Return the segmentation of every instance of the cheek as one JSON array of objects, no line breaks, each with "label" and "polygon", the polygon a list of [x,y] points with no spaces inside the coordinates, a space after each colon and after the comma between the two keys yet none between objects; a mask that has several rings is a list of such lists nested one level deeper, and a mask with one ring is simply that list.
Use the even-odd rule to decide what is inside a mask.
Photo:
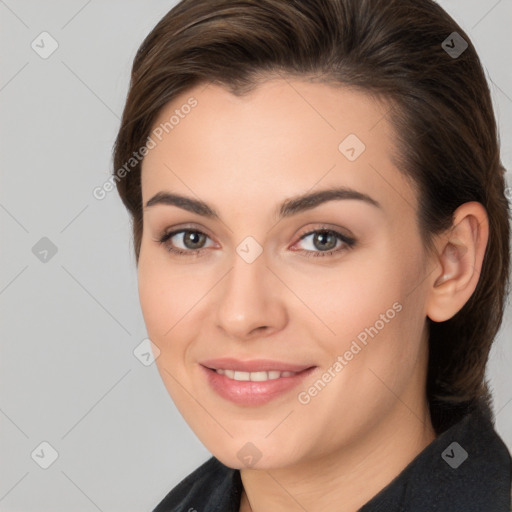
[{"label": "cheek", "polygon": [[390,309],[388,317],[394,317],[393,304],[401,298],[400,287],[401,272],[393,269],[396,265],[392,260],[392,256],[383,250],[379,251],[372,250],[358,253],[341,262],[338,268],[334,268],[321,272],[311,273],[311,278],[302,275],[288,276],[294,282],[297,294],[308,308],[316,315],[307,315],[311,324],[318,328],[314,338],[323,340],[336,349],[341,349],[361,332],[364,339],[364,331],[377,323],[382,329],[380,316]]},{"label": "cheek", "polygon": [[162,342],[171,336],[175,325],[185,313],[184,307],[189,303],[191,298],[187,296],[193,294],[193,286],[183,286],[184,277],[177,272],[171,272],[170,268],[165,266],[161,260],[161,255],[141,250],[138,268],[138,286],[139,298],[144,319],[149,336],[160,346]]},{"label": "cheek", "polygon": [[180,330],[186,327],[186,303],[180,283],[176,281],[168,270],[167,273],[158,261],[158,254],[153,257],[147,257],[141,252],[138,269],[138,287],[140,304],[148,336],[153,343],[158,347],[160,352],[155,362],[163,382],[173,400],[186,400],[181,395],[179,382],[184,382],[183,367],[183,359],[186,353],[187,347],[183,340],[187,339]]},{"label": "cheek", "polygon": [[165,332],[165,326],[171,319],[164,314],[168,307],[167,302],[171,299],[172,295],[166,293],[166,286],[165,279],[159,279],[159,273],[155,264],[141,257],[139,261],[138,276],[138,286],[139,298],[144,319],[147,330],[150,337],[160,338]]},{"label": "cheek", "polygon": [[195,265],[170,263],[165,251],[151,250],[141,250],[138,269],[138,289],[141,308],[148,336],[160,348],[160,355],[157,360],[157,365],[164,367],[177,375],[183,372],[184,362],[188,361],[190,355],[191,341],[200,338],[200,332],[208,313],[208,290],[213,286],[211,273],[200,272]]},{"label": "cheek", "polygon": [[393,372],[397,364],[408,366],[414,364],[418,348],[418,330],[421,311],[415,305],[421,298],[410,293],[414,273],[415,261],[398,261],[397,256],[387,245],[377,250],[368,251],[366,254],[360,253],[341,267],[339,272],[331,272],[330,276],[318,282],[318,286],[303,286],[304,302],[308,302],[321,319],[323,325],[316,319],[316,325],[320,325],[323,335],[312,335],[329,355],[332,364],[341,355],[351,369],[346,373],[357,379],[363,378],[363,372],[366,377],[375,379],[373,375],[368,375],[367,367],[374,368],[393,378]]},{"label": "cheek", "polygon": [[400,268],[400,272],[389,272],[380,276],[374,275],[375,281],[365,287],[359,299],[348,302],[344,314],[339,316],[335,329],[339,334],[331,350],[335,357],[343,356],[343,381],[339,379],[338,393],[353,406],[364,403],[370,408],[374,407],[378,408],[391,401],[395,395],[400,396],[409,385],[411,379],[424,355],[421,335],[424,318],[422,314],[423,288],[419,287],[412,293],[409,285],[412,269],[405,266]]}]

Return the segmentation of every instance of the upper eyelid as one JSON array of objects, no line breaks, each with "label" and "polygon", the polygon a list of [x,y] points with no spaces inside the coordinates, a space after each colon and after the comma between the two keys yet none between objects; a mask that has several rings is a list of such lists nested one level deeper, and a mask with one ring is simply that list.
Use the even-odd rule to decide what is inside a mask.
[{"label": "upper eyelid", "polygon": [[351,239],[355,238],[351,235],[343,233],[339,228],[335,228],[324,226],[325,227],[320,226],[320,227],[310,229],[299,235],[299,240],[303,239],[305,237],[322,231],[331,232],[335,233],[341,237],[339,238]]}]

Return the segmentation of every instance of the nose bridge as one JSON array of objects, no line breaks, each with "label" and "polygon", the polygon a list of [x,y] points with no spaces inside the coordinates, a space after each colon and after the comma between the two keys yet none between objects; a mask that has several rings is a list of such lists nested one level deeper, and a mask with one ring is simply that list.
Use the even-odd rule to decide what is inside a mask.
[{"label": "nose bridge", "polygon": [[269,272],[267,265],[266,257],[263,252],[253,259],[253,248],[248,248],[243,242],[237,248],[232,261],[232,269],[228,276],[225,286],[226,288],[223,295],[224,311],[231,311],[231,317],[235,313],[237,314],[233,316],[247,317],[250,311],[254,316],[261,307],[261,303],[266,302],[268,290],[266,290],[266,282],[268,285],[268,278],[265,274]]},{"label": "nose bridge", "polygon": [[267,266],[268,260],[263,250],[255,240],[249,237],[239,244],[233,257],[232,267],[222,285],[222,292],[218,298],[217,309],[217,321],[220,328],[234,337],[241,338],[247,337],[253,330],[263,327],[270,329],[281,328],[286,315],[282,303],[276,290],[277,284],[272,282],[275,278]]}]

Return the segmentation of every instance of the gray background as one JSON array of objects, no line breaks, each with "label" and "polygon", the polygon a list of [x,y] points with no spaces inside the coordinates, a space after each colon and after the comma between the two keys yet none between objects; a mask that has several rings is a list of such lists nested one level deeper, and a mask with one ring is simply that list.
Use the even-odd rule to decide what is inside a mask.
[{"label": "gray background", "polygon": [[[0,511],[150,511],[173,486],[209,456],[174,407],[153,364],[145,367],[132,353],[146,336],[138,301],[135,262],[132,253],[129,217],[115,191],[99,202],[91,192],[108,178],[111,164],[111,150],[127,90],[131,62],[143,37],[176,2],[131,0],[0,0],[0,155],[1,161],[0,218],[2,238],[0,256],[1,355],[0,366]],[[439,2],[471,36],[488,73],[501,132],[503,163],[510,170],[512,133],[511,0],[446,0]],[[491,359],[488,374],[494,390],[498,432],[512,449],[512,352],[510,340],[512,316],[509,308]],[[30,45],[45,30],[58,42],[58,49],[45,60]],[[46,236],[57,249],[56,254],[34,254],[33,247],[44,250]],[[58,459],[46,470],[39,466],[50,461],[51,450],[40,443],[46,441],[58,452]]]}]

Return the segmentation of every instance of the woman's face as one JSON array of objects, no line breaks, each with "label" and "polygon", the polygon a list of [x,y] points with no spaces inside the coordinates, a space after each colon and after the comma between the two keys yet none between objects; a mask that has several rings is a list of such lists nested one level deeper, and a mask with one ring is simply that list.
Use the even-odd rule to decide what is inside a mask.
[{"label": "woman's face", "polygon": [[[156,361],[165,386],[186,421],[211,453],[231,468],[256,464],[260,468],[285,467],[339,451],[371,437],[377,426],[389,434],[399,421],[409,421],[424,406],[426,361],[425,309],[427,262],[416,219],[417,199],[413,190],[391,161],[395,140],[386,116],[389,107],[360,92],[301,81],[268,80],[246,97],[236,97],[218,85],[198,86],[177,97],[160,112],[142,168],[143,232],[138,270],[140,301],[149,337],[161,352]],[[231,370],[253,369],[259,372],[221,375],[209,367]],[[264,370],[285,370],[285,364],[294,365],[295,374],[260,373]],[[232,358],[237,361],[214,362],[217,358]],[[249,364],[257,360],[268,360],[259,366]],[[330,196],[321,192],[337,189]]]}]

